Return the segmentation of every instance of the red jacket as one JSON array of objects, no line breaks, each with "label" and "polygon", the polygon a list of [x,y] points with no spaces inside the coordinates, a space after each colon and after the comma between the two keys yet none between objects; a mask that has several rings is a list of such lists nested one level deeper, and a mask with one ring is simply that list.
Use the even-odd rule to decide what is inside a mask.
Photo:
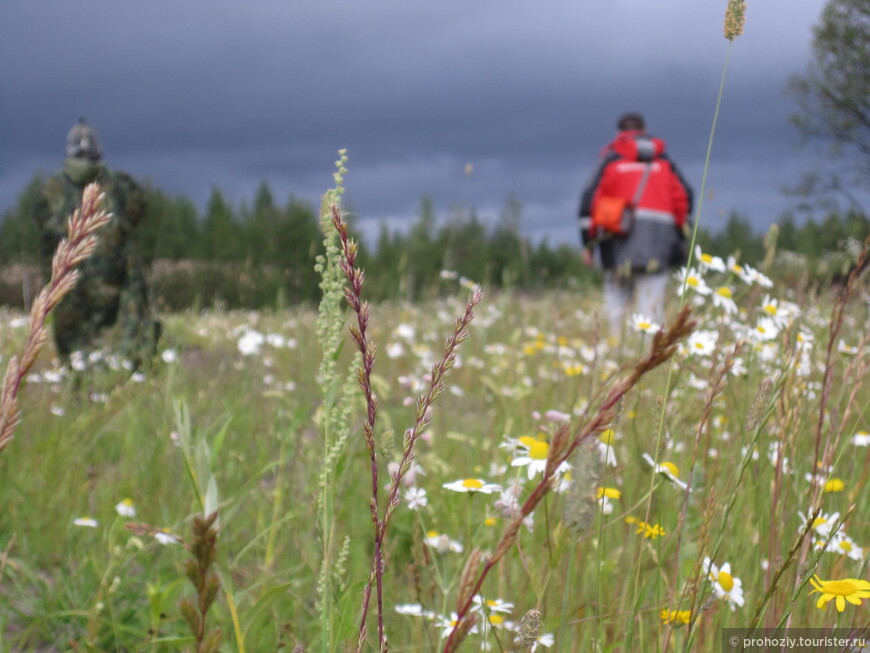
[{"label": "red jacket", "polygon": [[[673,246],[669,242],[674,235],[679,236],[691,210],[692,200],[691,189],[667,154],[663,140],[640,131],[629,130],[619,133],[615,139],[603,149],[598,166],[582,195],[580,209],[582,238],[584,243],[595,242],[600,235],[589,225],[595,203],[602,197],[620,197],[629,201],[633,200],[646,167],[650,165],[650,172],[642,194],[636,206],[637,223],[635,229],[639,235],[633,234],[624,239],[612,239],[601,243],[605,268],[623,260],[614,261],[611,250],[615,250],[617,259],[630,258],[634,268],[646,267],[649,258],[656,258],[663,264],[666,251]],[[643,238],[643,243],[629,242]]]}]

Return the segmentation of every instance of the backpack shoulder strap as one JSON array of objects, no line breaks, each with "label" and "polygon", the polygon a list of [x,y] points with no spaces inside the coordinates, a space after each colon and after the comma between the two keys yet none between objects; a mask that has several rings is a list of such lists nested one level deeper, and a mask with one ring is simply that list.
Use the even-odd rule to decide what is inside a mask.
[{"label": "backpack shoulder strap", "polygon": [[631,208],[636,207],[644,191],[650,175],[652,164],[647,162],[644,167],[644,172],[639,182],[633,198],[630,203]]}]

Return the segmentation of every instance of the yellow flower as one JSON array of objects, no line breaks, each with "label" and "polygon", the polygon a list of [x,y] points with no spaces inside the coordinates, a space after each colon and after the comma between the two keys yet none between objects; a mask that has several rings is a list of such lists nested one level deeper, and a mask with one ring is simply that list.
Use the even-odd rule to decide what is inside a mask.
[{"label": "yellow flower", "polygon": [[636,534],[643,534],[644,539],[653,539],[666,534],[665,530],[658,524],[651,525],[634,517],[629,516],[625,518],[625,523],[636,524]]},{"label": "yellow flower", "polygon": [[826,482],[824,488],[824,492],[828,493],[833,492],[839,492],[844,490],[845,486],[844,481],[839,478],[832,478]]},{"label": "yellow flower", "polygon": [[671,610],[663,609],[660,614],[660,619],[665,623],[670,623],[678,626],[681,625],[688,625],[691,618],[691,610]]},{"label": "yellow flower", "polygon": [[870,582],[860,579],[822,580],[815,574],[810,581],[814,588],[810,593],[819,592],[821,595],[816,604],[818,608],[823,609],[830,600],[835,599],[838,612],[844,612],[846,600],[854,605],[861,605],[861,598],[870,598]]},{"label": "yellow flower", "polygon": [[597,498],[600,499],[603,497],[606,497],[610,499],[621,499],[621,491],[615,488],[605,487],[599,486],[597,489]]}]

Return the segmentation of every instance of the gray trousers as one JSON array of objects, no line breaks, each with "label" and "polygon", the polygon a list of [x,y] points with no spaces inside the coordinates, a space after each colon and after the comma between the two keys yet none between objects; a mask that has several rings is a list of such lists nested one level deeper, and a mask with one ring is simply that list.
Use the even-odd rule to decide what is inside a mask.
[{"label": "gray trousers", "polygon": [[667,285],[670,274],[667,270],[650,274],[645,273],[617,278],[616,270],[605,270],[603,286],[605,317],[610,326],[612,335],[619,335],[622,331],[626,320],[635,312],[659,324],[663,322]]}]

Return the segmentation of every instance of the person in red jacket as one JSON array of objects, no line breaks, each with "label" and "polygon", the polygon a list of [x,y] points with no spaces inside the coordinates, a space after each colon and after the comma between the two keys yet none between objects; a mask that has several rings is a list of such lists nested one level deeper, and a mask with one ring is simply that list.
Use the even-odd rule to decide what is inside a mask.
[{"label": "person in red jacket", "polygon": [[[604,275],[604,293],[605,305],[614,335],[621,333],[627,311],[633,309],[651,321],[661,323],[664,315],[665,293],[671,267],[685,264],[687,254],[685,240],[689,215],[692,209],[692,190],[666,152],[664,140],[646,133],[644,117],[637,113],[629,113],[619,117],[617,137],[602,150],[598,165],[582,194],[579,212],[584,262],[591,267],[594,263],[593,251],[597,246]],[[592,224],[592,216],[601,198],[621,198],[633,205],[635,216],[634,226],[627,235],[619,236],[604,232]]]}]

